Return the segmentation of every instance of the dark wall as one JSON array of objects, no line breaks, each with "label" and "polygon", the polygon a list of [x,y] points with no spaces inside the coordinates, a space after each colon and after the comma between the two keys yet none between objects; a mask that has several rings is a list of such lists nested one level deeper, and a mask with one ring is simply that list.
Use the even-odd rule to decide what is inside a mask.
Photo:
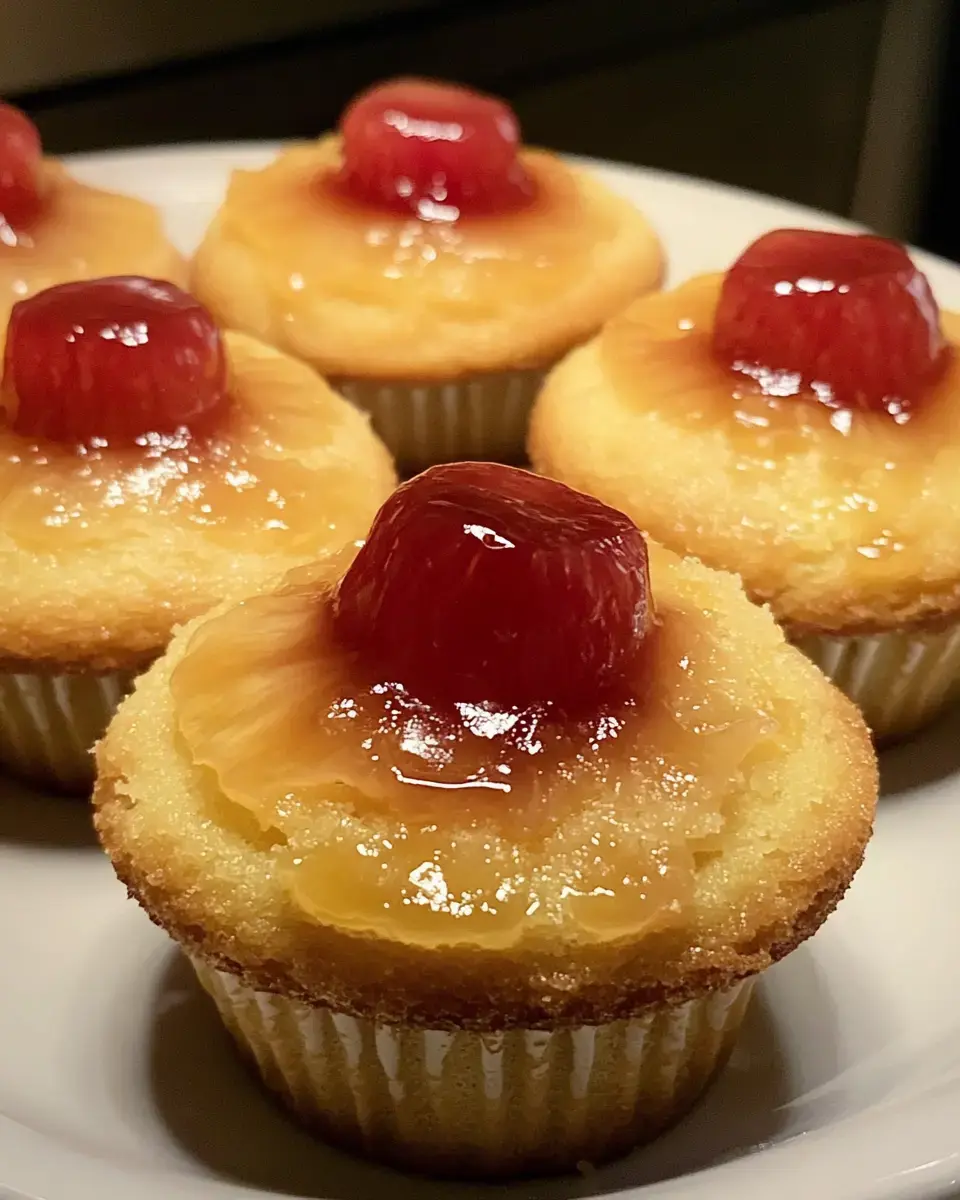
[{"label": "dark wall", "polygon": [[930,158],[920,227],[917,239],[924,247],[953,260],[960,261],[960,167],[956,161],[960,152],[960,3],[952,3],[951,7],[946,48]]},{"label": "dark wall", "polygon": [[369,21],[312,36],[22,97],[52,152],[184,140],[311,136],[331,125],[350,94],[375,79],[400,72],[442,75],[498,91],[516,103],[528,140],[570,151],[596,154],[723,180],[842,212],[849,209],[884,0],[812,3],[795,0],[686,0],[681,4],[627,3],[622,0],[488,0],[440,7]]}]

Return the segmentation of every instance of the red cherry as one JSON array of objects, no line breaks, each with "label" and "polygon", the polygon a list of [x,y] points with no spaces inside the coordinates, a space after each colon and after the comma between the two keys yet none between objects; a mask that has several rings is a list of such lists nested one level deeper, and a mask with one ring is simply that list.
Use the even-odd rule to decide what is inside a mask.
[{"label": "red cherry", "polygon": [[810,389],[827,404],[850,409],[885,409],[896,417],[906,411],[943,364],[945,343],[939,327],[939,311],[925,276],[916,269],[902,245],[876,236],[781,229],[765,235],[749,246],[725,276],[716,314],[713,341],[715,355],[724,364],[755,378],[770,395],[789,395]]},{"label": "red cherry", "polygon": [[93,439],[132,440],[151,433],[166,434],[197,427],[223,404],[226,396],[227,366],[220,334],[209,313],[197,300],[173,284],[132,276],[71,283],[53,287],[13,306],[5,349],[3,396],[9,423],[16,432],[27,436],[76,443]]},{"label": "red cherry", "polygon": [[30,119],[16,107],[0,103],[0,232],[5,224],[15,230],[21,229],[34,219],[41,207],[38,170],[42,157],[42,147],[38,131]]},{"label": "red cherry", "polygon": [[342,180],[356,199],[402,211],[412,210],[423,219],[453,220],[463,212],[497,212],[515,208],[531,199],[533,186],[517,156],[521,133],[515,115],[503,101],[462,87],[408,78],[382,84],[358,96],[343,114],[340,126],[343,142]]},{"label": "red cherry", "polygon": [[399,683],[421,699],[444,702],[471,701],[514,707],[551,703],[565,713],[589,709],[618,690],[646,632],[651,612],[647,551],[643,536],[625,515],[558,482],[498,464],[462,463],[433,467],[401,486],[381,508],[367,541],[341,581],[334,602],[335,627],[343,643],[356,650],[381,682]]}]

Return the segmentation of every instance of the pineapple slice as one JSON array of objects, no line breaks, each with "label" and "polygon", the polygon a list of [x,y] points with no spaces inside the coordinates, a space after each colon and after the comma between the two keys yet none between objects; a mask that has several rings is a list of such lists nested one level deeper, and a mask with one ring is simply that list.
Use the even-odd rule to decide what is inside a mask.
[{"label": "pineapple slice", "polygon": [[370,679],[333,636],[330,597],[353,551],[291,575],[283,587],[223,612],[199,626],[174,673],[172,687],[180,735],[193,762],[211,771],[228,809],[241,836],[251,817],[279,851],[292,896],[307,918],[434,946],[459,941],[492,946],[547,935],[560,922],[587,942],[671,926],[693,891],[698,861],[719,849],[744,790],[744,781],[797,735],[788,714],[767,711],[765,667],[751,663],[735,626],[727,628],[716,584],[734,593],[736,584],[656,551],[652,559],[659,625],[637,686],[638,702],[576,722],[554,725],[537,710],[507,713],[478,704],[443,710],[426,705],[391,681]]}]

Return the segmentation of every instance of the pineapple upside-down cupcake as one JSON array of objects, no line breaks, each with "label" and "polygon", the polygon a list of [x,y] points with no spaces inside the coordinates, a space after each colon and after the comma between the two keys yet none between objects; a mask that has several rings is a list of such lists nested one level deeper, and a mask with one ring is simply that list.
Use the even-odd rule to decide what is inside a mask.
[{"label": "pineapple upside-down cupcake", "polygon": [[382,85],[358,97],[343,115],[339,133],[289,148],[262,171],[238,171],[193,263],[193,289],[224,325],[245,330],[312,364],[356,404],[372,413],[375,427],[406,470],[462,457],[522,461],[528,411],[545,367],[597,330],[605,319],[661,280],[662,256],[658,240],[642,214],[588,171],[548,153],[521,148],[516,117],[502,101],[457,87],[407,79]]},{"label": "pineapple upside-down cupcake", "polygon": [[249,590],[332,546],[364,535],[376,510],[396,482],[390,457],[362,415],[329,388],[310,368],[238,333],[221,334],[199,302],[169,283],[126,277],[61,285],[15,305],[7,333],[0,401],[0,765],[38,782],[81,791],[92,783],[92,747],[133,675],[160,653],[174,628],[237,590]]},{"label": "pineapple upside-down cupcake", "polygon": [[182,944],[237,1043],[291,1109],[326,1136],[364,1153],[433,1174],[499,1176],[563,1170],[624,1152],[677,1118],[703,1090],[731,1047],[757,974],[815,932],[840,899],[859,864],[870,832],[878,784],[872,747],[860,714],[743,594],[738,580],[649,545],[627,517],[556,482],[493,463],[435,467],[400,488],[381,510],[363,547],[299,570],[261,596],[221,607],[178,632],[167,654],[140,679],[98,748],[97,829],[120,877],[150,916]]},{"label": "pineapple upside-down cupcake", "polygon": [[5,329],[12,306],[21,299],[62,282],[120,274],[138,274],[184,284],[188,268],[183,258],[166,238],[158,210],[137,198],[100,190],[75,180],[61,163],[43,156],[39,134],[30,119],[14,107],[0,103],[0,330]]},{"label": "pineapple upside-down cupcake", "polygon": [[878,739],[904,735],[926,722],[960,691],[960,364],[960,317],[939,312],[927,282],[900,245],[872,236],[783,229],[758,239],[726,274],[695,278],[671,292],[639,301],[561,365],[548,382],[533,418],[529,448],[535,467],[622,508],[670,548],[739,574],[754,601],[768,603],[785,630],[861,707]]}]

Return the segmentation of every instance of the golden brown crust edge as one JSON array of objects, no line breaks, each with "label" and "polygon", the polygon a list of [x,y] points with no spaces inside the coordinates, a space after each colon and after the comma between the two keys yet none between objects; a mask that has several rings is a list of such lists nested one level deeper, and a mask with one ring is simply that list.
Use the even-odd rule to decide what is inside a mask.
[{"label": "golden brown crust edge", "polygon": [[151,650],[123,653],[118,650],[91,654],[89,658],[64,661],[54,657],[34,657],[30,655],[8,655],[0,657],[0,673],[32,674],[50,676],[86,674],[109,675],[119,672],[138,673],[146,669],[157,656],[162,653],[168,637],[163,639]]},{"label": "golden brown crust edge", "polygon": [[[35,588],[30,600],[36,605],[31,612],[25,604],[6,616],[0,613],[0,671],[49,675],[76,674],[108,674],[118,671],[142,671],[162,653],[176,628],[214,606],[231,587],[225,566],[202,583],[185,579],[185,572],[180,571],[184,593],[175,605],[168,590],[152,598],[144,586],[135,594],[116,599],[109,624],[96,625],[85,613],[76,614],[76,605],[89,602],[89,596],[78,586],[73,610],[65,612],[57,597],[48,606],[40,589]],[[236,555],[236,576],[242,580],[251,578],[246,590],[253,590],[258,582],[248,560]],[[274,573],[273,568],[261,572],[268,580]]]},{"label": "golden brown crust edge", "polygon": [[[129,896],[138,901],[152,921],[174,938],[187,952],[236,977],[246,986],[345,1012],[359,1018],[427,1027],[482,1030],[594,1025],[635,1017],[661,1005],[677,1005],[729,986],[774,964],[814,934],[838,905],[863,859],[864,846],[858,846],[835,870],[824,876],[811,903],[789,924],[772,925],[743,944],[705,958],[690,946],[672,965],[669,980],[657,980],[622,969],[611,983],[603,978],[604,957],[598,953],[594,966],[584,972],[585,978],[564,1003],[543,1003],[533,961],[523,970],[491,953],[487,965],[466,975],[432,969],[430,991],[423,989],[423,960],[401,944],[381,942],[375,955],[351,953],[350,937],[328,927],[315,926],[305,947],[311,955],[295,978],[279,960],[239,963],[228,940],[186,920],[182,906],[140,872],[131,858],[121,853],[114,856],[114,867]],[[106,842],[110,836],[110,805],[119,801],[108,779],[98,782],[98,832]],[[542,963],[543,970],[555,974],[563,965],[562,956]],[[435,968],[442,968],[442,951],[438,951]]]},{"label": "golden brown crust edge", "polygon": [[881,611],[878,607],[854,603],[847,606],[842,617],[830,622],[822,617],[778,616],[776,595],[763,589],[746,589],[753,603],[769,604],[790,640],[816,636],[853,638],[883,635],[918,636],[943,632],[960,621],[960,579],[949,590],[935,593],[920,593],[910,601]]},{"label": "golden brown crust edge", "polygon": [[[810,886],[807,901],[792,920],[774,923],[722,951],[706,952],[668,934],[661,936],[655,957],[647,949],[641,963],[619,944],[601,944],[580,955],[583,962],[571,971],[569,951],[512,957],[476,949],[450,955],[449,948],[418,952],[401,943],[356,936],[305,921],[297,928],[295,961],[286,964],[277,957],[254,961],[221,930],[205,930],[203,907],[189,891],[174,897],[142,871],[123,845],[123,809],[129,802],[117,785],[123,783],[102,760],[94,796],[96,829],[122,883],[150,917],[186,950],[258,990],[277,993],[367,1019],[431,1028],[494,1029],[575,1026],[630,1018],[662,1005],[676,1005],[729,986],[774,964],[814,934],[837,906],[862,863],[873,820],[864,819],[857,842]],[[575,986],[556,988],[560,975]]]}]

